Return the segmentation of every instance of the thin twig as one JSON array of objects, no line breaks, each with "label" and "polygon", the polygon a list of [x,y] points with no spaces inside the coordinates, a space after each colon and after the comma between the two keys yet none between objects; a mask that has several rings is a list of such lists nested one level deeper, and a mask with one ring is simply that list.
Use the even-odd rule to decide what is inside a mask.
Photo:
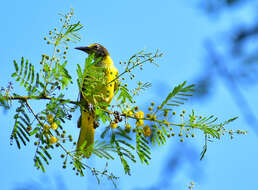
[{"label": "thin twig", "polygon": [[31,107],[28,102],[26,98],[25,100],[24,100],[26,104],[30,111],[34,116],[42,127],[44,127],[43,123],[42,123]]},{"label": "thin twig", "polygon": [[72,104],[79,105],[80,103],[80,101],[73,101],[68,99],[56,98],[45,96],[3,96],[4,99],[9,100],[21,100],[26,102],[28,100],[52,100],[56,101],[65,102]]},{"label": "thin twig", "polygon": [[115,81],[120,78],[120,77],[126,73],[131,71],[132,70],[136,67],[148,61],[153,60],[153,58],[157,57],[155,55],[141,62],[137,63],[137,64],[132,66],[132,67],[128,69],[127,67],[126,70],[120,74],[114,79],[108,83],[107,84],[107,85]]}]

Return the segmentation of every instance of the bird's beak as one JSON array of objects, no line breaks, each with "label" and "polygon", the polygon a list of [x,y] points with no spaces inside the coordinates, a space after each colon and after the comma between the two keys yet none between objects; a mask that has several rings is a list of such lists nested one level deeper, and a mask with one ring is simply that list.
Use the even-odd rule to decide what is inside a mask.
[{"label": "bird's beak", "polygon": [[75,49],[83,51],[87,53],[89,53],[90,49],[91,48],[86,46],[84,47],[76,47]]}]

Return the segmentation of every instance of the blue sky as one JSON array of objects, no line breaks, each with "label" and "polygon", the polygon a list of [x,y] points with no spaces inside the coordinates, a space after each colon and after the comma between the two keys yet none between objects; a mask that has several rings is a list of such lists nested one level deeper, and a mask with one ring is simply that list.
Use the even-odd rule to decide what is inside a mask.
[{"label": "blue sky", "polygon": [[[1,38],[0,50],[1,54],[0,86],[4,86],[11,80],[10,75],[13,71],[13,59],[19,60],[22,55],[36,65],[39,61],[41,54],[49,50],[43,39],[51,28],[55,27],[58,22],[58,13],[68,12],[70,8],[74,8],[75,16],[85,26],[81,33],[83,39],[76,45],[86,45],[96,42],[103,44],[109,51],[115,63],[125,60],[136,52],[145,48],[151,52],[158,48],[164,53],[164,57],[159,60],[160,67],[147,66],[142,73],[137,73],[137,77],[142,80],[152,82],[154,87],[137,100],[143,105],[152,100],[160,101],[174,86],[185,80],[190,81],[198,74],[204,61],[205,50],[202,41],[228,29],[235,21],[250,22],[252,16],[249,5],[240,12],[234,10],[224,14],[218,19],[211,19],[197,8],[195,4],[184,1],[178,1],[164,0],[159,2],[151,0],[143,0],[139,1],[133,0],[125,2],[113,0],[107,1],[89,1],[75,0],[71,2],[67,0],[59,1],[21,1],[16,0],[3,2],[0,14],[1,26],[0,34]],[[183,164],[172,179],[176,189],[184,190],[190,181],[195,181],[197,190],[233,189],[238,190],[256,187],[258,150],[254,148],[257,144],[257,137],[241,117],[239,109],[234,103],[230,94],[221,80],[215,84],[213,97],[203,102],[191,102],[181,108],[190,111],[193,107],[197,113],[215,114],[223,120],[236,116],[240,117],[231,127],[250,131],[247,136],[237,136],[232,140],[228,137],[224,137],[221,141],[210,144],[206,158],[202,161],[195,161],[198,171],[192,171],[191,163]],[[47,168],[47,172],[43,174],[34,168],[32,162],[34,146],[29,146],[18,151],[15,146],[9,146],[9,139],[13,123],[12,117],[14,108],[6,113],[1,113],[2,131],[0,135],[0,172],[2,189],[10,190],[20,184],[38,181],[45,185],[46,189],[53,188],[56,178],[60,176],[68,189],[92,189],[92,185],[97,189],[112,189],[110,183],[104,180],[101,186],[94,186],[96,180],[89,175],[83,178],[75,176],[69,169],[63,170],[58,158],[60,153],[57,153],[56,160]],[[176,148],[185,150],[185,146],[192,147],[198,153],[194,155],[194,160],[198,160],[204,138],[197,134],[197,138],[189,140],[183,145],[178,145],[179,140],[171,139],[170,143],[163,147],[155,148],[150,165],[148,166],[138,164],[132,167],[132,177],[124,176],[118,160],[111,163],[111,170],[121,177],[119,184],[119,189],[132,189],[149,187],[158,182],[163,165]],[[76,78],[76,64],[83,62],[85,55],[71,49],[68,56],[68,68],[74,79]],[[254,87],[245,89],[245,95],[257,115],[257,104],[255,95],[258,89]],[[68,123],[72,133],[76,136],[79,132],[76,126],[76,120],[80,113],[76,112],[72,121]],[[77,98],[77,89],[75,82],[67,92],[67,97]],[[93,159],[88,162],[100,168],[105,164],[97,159]],[[214,39],[218,44],[220,39]],[[165,92],[157,93],[161,89]]]}]

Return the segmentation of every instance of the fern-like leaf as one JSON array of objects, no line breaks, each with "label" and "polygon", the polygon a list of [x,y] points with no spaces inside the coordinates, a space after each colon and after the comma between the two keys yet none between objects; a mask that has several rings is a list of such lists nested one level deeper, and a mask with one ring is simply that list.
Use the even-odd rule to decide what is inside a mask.
[{"label": "fern-like leaf", "polygon": [[136,147],[137,153],[142,163],[145,162],[147,164],[149,164],[148,160],[152,159],[151,158],[151,153],[150,149],[151,150],[148,144],[150,143],[141,135],[142,133],[143,132],[139,129],[138,129],[136,137]]},{"label": "fern-like leaf", "polygon": [[165,106],[178,106],[184,104],[184,100],[185,102],[187,99],[187,97],[192,96],[192,92],[194,91],[193,86],[194,88],[194,85],[184,86],[186,85],[186,81],[185,81],[181,84],[180,84],[173,89],[172,92],[170,92],[166,98],[162,103],[160,106],[160,110],[161,109]]},{"label": "fern-like leaf", "polygon": [[21,148],[20,141],[25,145],[30,141],[29,137],[30,135],[26,128],[30,126],[31,124],[29,117],[26,113],[24,109],[25,105],[26,104],[22,101],[20,101],[20,106],[16,109],[16,113],[14,116],[15,121],[13,130],[12,131],[10,139],[11,140],[10,142],[11,146],[13,144],[13,140],[15,140],[16,144],[19,149]]},{"label": "fern-like leaf", "polygon": [[114,157],[109,154],[109,152],[115,152],[115,149],[113,145],[111,144],[107,144],[104,142],[100,142],[96,141],[94,144],[94,148],[92,152],[94,154],[101,158],[111,159],[114,160]]}]

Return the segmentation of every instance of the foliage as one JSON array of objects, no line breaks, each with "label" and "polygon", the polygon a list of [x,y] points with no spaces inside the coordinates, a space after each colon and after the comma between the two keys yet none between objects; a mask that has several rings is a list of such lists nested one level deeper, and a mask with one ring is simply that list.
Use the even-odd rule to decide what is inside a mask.
[{"label": "foliage", "polygon": [[[25,103],[21,101],[19,101],[20,105],[16,110],[16,114],[14,116],[15,123],[11,134],[10,140],[11,145],[13,144],[13,140],[15,140],[16,143],[18,148],[20,149],[21,147],[20,142],[22,142],[24,146],[25,144],[26,146],[27,142],[30,142],[28,129],[31,125],[31,122],[29,117],[25,111],[24,109],[25,107]],[[25,127],[26,126],[28,127]]]},{"label": "foliage", "polygon": [[[129,60],[119,64],[124,65],[124,71],[119,74],[115,79],[107,84],[103,80],[104,75],[101,68],[92,67],[100,61],[93,55],[86,58],[83,69],[78,63],[77,68],[77,73],[78,77],[77,82],[80,91],[85,96],[100,98],[95,96],[96,92],[96,87],[108,85],[119,80],[119,85],[116,90],[113,104],[109,106],[102,103],[96,103],[94,107],[96,111],[97,118],[102,121],[102,125],[106,125],[100,137],[93,145],[93,154],[101,159],[112,160],[119,158],[126,174],[131,175],[131,170],[130,165],[140,160],[144,164],[150,164],[152,146],[166,144],[167,140],[178,133],[181,142],[184,142],[184,138],[195,137],[195,130],[198,130],[205,138],[205,144],[201,156],[202,160],[207,149],[207,141],[213,139],[220,139],[222,135],[229,134],[232,138],[234,134],[244,134],[247,132],[238,130],[236,131],[228,130],[225,126],[237,118],[233,118],[221,123],[217,123],[217,118],[213,116],[204,117],[196,115],[194,111],[186,117],[186,111],[183,110],[178,121],[174,108],[183,104],[194,91],[194,85],[188,85],[184,82],[176,86],[160,104],[152,102],[146,114],[140,110],[135,99],[150,87],[152,83],[138,81],[135,88],[130,89],[124,81],[128,78],[134,80],[135,76],[132,72],[138,68],[143,71],[143,65],[148,64],[158,65],[155,60],[163,55],[158,51],[151,53],[140,51],[129,58]],[[49,38],[44,38],[48,44],[53,46],[53,55],[42,54],[40,63],[41,69],[37,71],[38,66],[31,63],[26,59],[22,57],[20,62],[14,61],[15,72],[11,76],[16,80],[16,84],[23,87],[22,95],[13,92],[13,87],[11,82],[7,88],[2,88],[0,92],[0,105],[9,110],[13,101],[18,100],[19,105],[14,116],[14,125],[11,137],[11,143],[15,140],[17,147],[21,149],[21,142],[24,146],[33,140],[35,147],[34,164],[37,169],[46,170],[45,165],[49,165],[54,153],[49,150],[59,148],[64,152],[60,155],[64,160],[62,168],[66,168],[68,162],[77,175],[83,176],[85,171],[90,170],[100,184],[100,176],[105,176],[115,185],[118,178],[107,170],[108,161],[103,171],[97,170],[84,163],[84,157],[76,153],[75,149],[76,143],[73,139],[72,134],[67,134],[65,122],[72,118],[72,113],[80,106],[84,106],[83,102],[75,101],[65,97],[64,90],[69,89],[69,85],[73,80],[66,67],[67,63],[66,57],[70,42],[76,42],[80,40],[79,32],[82,26],[79,22],[72,22],[73,10],[67,14],[62,16],[60,20],[62,24],[60,30],[54,29],[49,32]],[[41,110],[37,114],[29,103],[30,100],[36,100]],[[95,129],[100,131],[103,127]],[[87,91],[82,89],[87,87]],[[42,104],[42,100],[47,101]],[[107,110],[102,108],[107,106]],[[70,150],[66,147],[72,147]]]}]

